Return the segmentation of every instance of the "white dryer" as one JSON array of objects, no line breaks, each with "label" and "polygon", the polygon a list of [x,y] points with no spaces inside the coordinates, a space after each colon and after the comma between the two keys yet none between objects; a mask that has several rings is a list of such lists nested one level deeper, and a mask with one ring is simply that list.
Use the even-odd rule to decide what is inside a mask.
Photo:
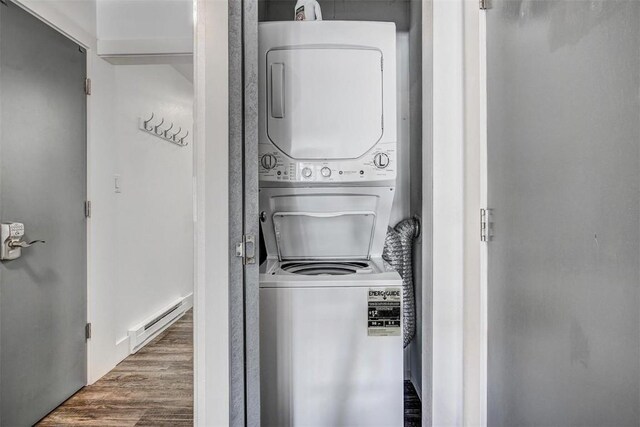
[{"label": "white dryer", "polygon": [[394,195],[396,172],[396,120],[395,25],[389,23],[320,21],[260,23],[259,29],[259,161],[261,225],[268,259],[260,266],[261,425],[282,427],[403,426],[403,394],[402,283],[398,273],[389,269],[381,258]]},{"label": "white dryer", "polygon": [[396,49],[395,24],[378,22],[335,21],[293,22],[269,22],[259,24],[259,153],[260,157],[259,178],[262,186],[357,185],[394,185],[397,165],[396,154]]}]

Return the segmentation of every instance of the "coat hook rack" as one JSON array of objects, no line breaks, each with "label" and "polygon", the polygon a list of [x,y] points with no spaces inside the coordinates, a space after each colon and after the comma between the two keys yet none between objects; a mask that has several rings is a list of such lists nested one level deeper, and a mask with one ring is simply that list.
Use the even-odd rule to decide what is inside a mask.
[{"label": "coat hook rack", "polygon": [[190,133],[187,129],[183,135],[183,133],[181,125],[176,132],[173,132],[174,124],[172,121],[169,125],[165,125],[165,119],[163,118],[158,119],[153,111],[148,119],[139,118],[139,128],[143,131],[162,139],[182,147],[188,145],[188,141],[185,140]]}]

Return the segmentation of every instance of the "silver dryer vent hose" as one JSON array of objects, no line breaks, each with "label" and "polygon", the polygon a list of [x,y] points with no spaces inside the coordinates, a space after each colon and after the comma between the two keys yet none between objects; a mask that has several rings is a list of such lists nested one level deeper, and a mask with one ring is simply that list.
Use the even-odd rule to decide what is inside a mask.
[{"label": "silver dryer vent hose", "polygon": [[383,258],[398,272],[402,279],[403,287],[403,337],[404,347],[407,347],[415,335],[416,321],[415,297],[413,277],[413,246],[414,240],[420,235],[420,222],[416,217],[402,221],[393,228],[389,226],[383,252]]}]

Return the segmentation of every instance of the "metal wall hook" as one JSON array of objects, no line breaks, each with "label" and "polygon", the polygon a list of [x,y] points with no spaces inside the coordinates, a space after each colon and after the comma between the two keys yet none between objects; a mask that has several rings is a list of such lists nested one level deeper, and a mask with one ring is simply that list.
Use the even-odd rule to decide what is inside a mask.
[{"label": "metal wall hook", "polygon": [[170,137],[168,136],[168,132],[172,129],[174,125],[172,121],[170,128],[165,129],[163,133],[166,138]]},{"label": "metal wall hook", "polygon": [[153,126],[150,127],[148,126],[151,121],[152,121],[154,117],[154,113],[152,111],[151,116],[148,120],[143,121],[143,125],[146,131],[151,131],[153,130]]},{"label": "metal wall hook", "polygon": [[[179,146],[185,146],[189,143],[185,140],[189,134],[188,129],[184,135],[180,135],[184,131],[181,125],[175,133],[173,130],[176,124],[172,121],[169,127],[163,128],[162,127],[165,122],[165,118],[158,118],[153,111],[148,119],[143,118],[139,118],[139,129]],[[151,123],[155,120],[160,120],[158,124]]]},{"label": "metal wall hook", "polygon": [[181,133],[182,129],[182,127],[180,127],[177,132],[174,133],[171,138],[174,141],[176,141],[176,137]]},{"label": "metal wall hook", "polygon": [[164,123],[165,119],[163,117],[161,121],[161,122],[154,127],[154,130],[156,134],[160,135],[164,132],[160,131],[159,130],[161,125]]},{"label": "metal wall hook", "polygon": [[186,141],[185,143],[184,140],[189,134],[189,132],[188,130],[184,136],[180,138],[180,144],[185,145],[187,145]]}]

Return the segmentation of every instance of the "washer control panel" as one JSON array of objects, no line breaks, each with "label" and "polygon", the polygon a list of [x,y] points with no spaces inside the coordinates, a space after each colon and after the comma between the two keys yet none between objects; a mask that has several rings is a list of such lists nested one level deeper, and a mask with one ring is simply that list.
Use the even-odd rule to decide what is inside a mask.
[{"label": "washer control panel", "polygon": [[267,182],[299,183],[303,182],[314,183],[348,183],[392,180],[396,178],[396,157],[395,144],[381,144],[374,149],[358,159],[332,160],[294,160],[283,154],[271,145],[259,145],[259,175],[260,181]]}]

